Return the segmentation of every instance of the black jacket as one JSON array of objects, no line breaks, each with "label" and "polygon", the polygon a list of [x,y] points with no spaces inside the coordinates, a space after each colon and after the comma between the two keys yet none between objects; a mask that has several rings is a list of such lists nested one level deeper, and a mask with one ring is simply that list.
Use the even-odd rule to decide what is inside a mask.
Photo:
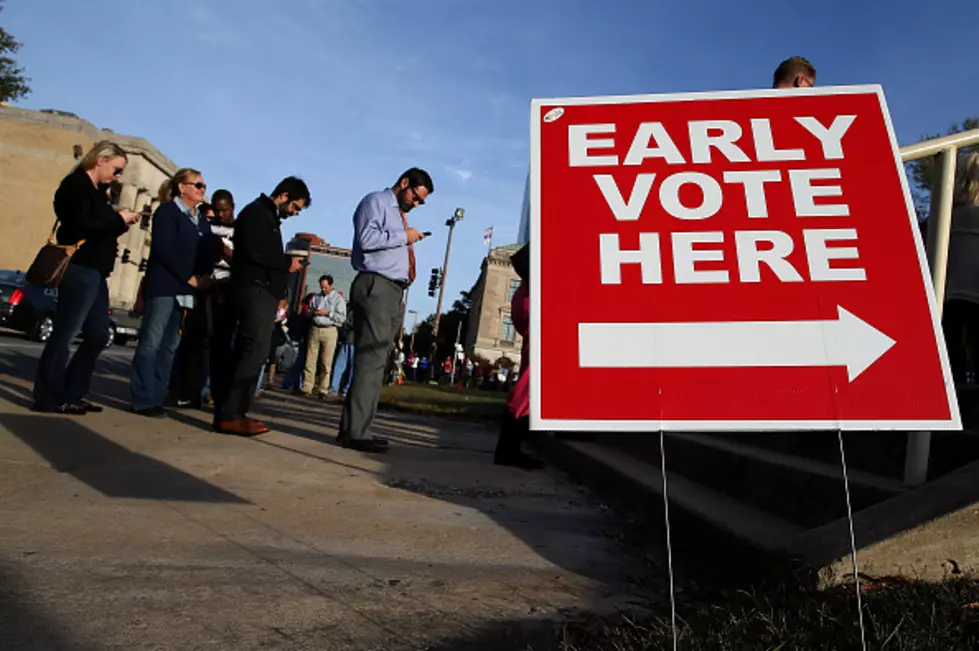
[{"label": "black jacket", "polygon": [[104,277],[108,277],[113,269],[117,253],[117,238],[129,229],[121,216],[112,208],[106,193],[106,186],[97,189],[85,171],[78,168],[63,179],[54,197],[54,211],[61,223],[56,237],[60,244],[74,244],[81,240],[86,240],[71,259],[73,263],[96,270]]},{"label": "black jacket", "polygon": [[238,287],[257,286],[265,288],[277,299],[286,298],[291,258],[285,254],[280,229],[280,222],[275,204],[264,193],[240,212],[235,223],[233,255],[231,265],[231,284]]}]

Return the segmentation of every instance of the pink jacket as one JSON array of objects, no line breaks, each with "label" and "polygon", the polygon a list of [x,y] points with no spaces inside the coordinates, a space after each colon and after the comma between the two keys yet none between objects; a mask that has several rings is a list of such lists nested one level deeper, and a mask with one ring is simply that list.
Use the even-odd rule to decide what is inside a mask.
[{"label": "pink jacket", "polygon": [[518,419],[529,415],[530,396],[529,392],[530,380],[529,329],[530,321],[530,304],[529,289],[526,282],[522,282],[520,286],[514,295],[511,304],[511,316],[515,329],[523,338],[519,376],[517,381],[512,388],[507,401],[507,409]]}]

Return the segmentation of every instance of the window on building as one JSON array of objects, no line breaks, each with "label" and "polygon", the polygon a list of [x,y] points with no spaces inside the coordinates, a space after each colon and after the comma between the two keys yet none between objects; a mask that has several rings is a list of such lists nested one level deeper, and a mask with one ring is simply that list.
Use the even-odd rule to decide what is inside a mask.
[{"label": "window on building", "polygon": [[513,297],[520,286],[521,282],[519,279],[510,279],[507,296],[507,302],[509,303],[512,301]]},{"label": "window on building", "polygon": [[501,342],[507,342],[511,343],[515,342],[516,336],[516,331],[510,315],[504,315],[502,323],[500,337]]}]

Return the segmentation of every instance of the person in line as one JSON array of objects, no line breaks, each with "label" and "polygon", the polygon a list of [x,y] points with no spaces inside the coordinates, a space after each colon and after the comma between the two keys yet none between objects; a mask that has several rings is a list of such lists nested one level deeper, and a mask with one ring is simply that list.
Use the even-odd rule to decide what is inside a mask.
[{"label": "person in line", "polygon": [[295,313],[290,319],[292,325],[290,329],[298,338],[297,343],[297,356],[285,377],[283,383],[283,389],[291,390],[298,395],[302,395],[303,376],[304,374],[308,333],[311,326],[310,306],[315,293],[309,293],[302,300]]},{"label": "person in line", "polygon": [[229,304],[231,267],[235,218],[235,205],[232,193],[225,189],[219,189],[212,194],[212,205],[214,209],[214,219],[212,223],[212,233],[221,239],[224,254],[216,264],[212,275],[213,285],[206,298],[208,339],[207,344],[207,371],[204,383],[204,402],[213,406],[213,395],[218,389],[214,387],[212,368],[226,368],[231,359],[231,340],[216,335],[232,330],[228,325],[230,318]]},{"label": "person in line", "polygon": [[[83,242],[72,257],[58,287],[58,300],[55,310],[54,328],[42,351],[33,388],[33,411],[75,415],[103,411],[102,407],[87,400],[96,360],[109,342],[109,299],[106,279],[113,271],[117,254],[117,239],[141,218],[139,213],[129,210],[115,210],[107,197],[108,186],[122,177],[129,159],[123,149],[110,141],[100,141],[80,160],[78,166],[63,179],[54,195],[54,211],[59,224],[56,234],[57,243],[65,245]],[[69,346],[80,333],[83,340],[69,361]]]},{"label": "person in line", "polygon": [[288,342],[288,301],[284,299],[279,302],[278,307],[273,319],[273,326],[269,354],[260,371],[255,397],[257,398],[263,393],[266,386],[270,387],[274,384],[279,353],[279,349]]},{"label": "person in line", "polygon": [[523,452],[521,447],[529,429],[530,381],[530,339],[529,334],[530,312],[529,279],[529,245],[526,245],[512,256],[511,261],[516,272],[521,280],[520,286],[513,296],[511,303],[511,315],[516,330],[523,337],[519,378],[511,388],[506,404],[499,437],[493,461],[498,465],[512,466],[530,470],[540,469],[544,466],[541,461]]},{"label": "person in line", "polygon": [[234,246],[231,268],[230,317],[219,337],[234,338],[231,363],[225,368],[212,367],[212,374],[228,373],[215,384],[221,388],[216,395],[213,427],[216,432],[252,437],[270,430],[262,422],[248,418],[261,368],[268,355],[273,327],[272,317],[280,300],[286,298],[289,276],[301,269],[300,259],[285,254],[281,231],[281,220],[297,215],[311,204],[309,189],[301,179],[289,176],[277,185],[271,196],[261,195],[241,211],[235,223]]},{"label": "person in line", "polygon": [[167,413],[163,406],[171,370],[187,311],[194,310],[197,292],[209,286],[219,242],[212,234],[209,222],[202,218],[198,210],[206,192],[206,185],[200,172],[190,168],[183,168],[162,184],[158,197],[160,202],[152,221],[150,255],[143,284],[143,312],[138,343],[133,357],[130,387],[132,411],[137,414],[148,417],[164,417]]},{"label": "person in line", "polygon": [[308,332],[304,378],[302,392],[307,397],[316,396],[322,398],[328,397],[331,370],[338,340],[338,331],[343,325],[346,319],[346,304],[342,297],[333,289],[334,280],[331,275],[324,275],[319,278],[320,292],[313,297],[311,305],[312,315],[312,323]]},{"label": "person in line", "polygon": [[330,397],[336,396],[345,397],[349,392],[353,377],[354,343],[354,330],[353,311],[348,308],[345,321],[339,335],[339,339],[329,392]]},{"label": "person in line", "polygon": [[948,259],[948,270],[943,312],[943,327],[953,379],[957,385],[975,383],[979,353],[979,152],[973,151],[959,154],[956,166],[956,175],[952,202],[953,208]]},{"label": "person in line", "polygon": [[816,71],[813,65],[806,59],[800,56],[793,56],[781,63],[773,74],[773,88],[791,88],[814,87],[816,80]]},{"label": "person in line", "polygon": [[[201,408],[203,388],[206,375],[206,361],[208,330],[207,306],[206,302],[211,288],[207,290],[197,290],[193,308],[185,311],[180,340],[172,365],[168,393],[177,408]],[[215,215],[213,206],[205,202],[199,205],[197,209],[200,218],[208,222],[213,230]]]},{"label": "person in line", "polygon": [[372,436],[370,429],[376,413],[390,349],[401,325],[404,294],[416,276],[413,245],[424,237],[421,232],[408,225],[407,214],[416,207],[422,205],[434,189],[431,177],[423,169],[411,168],[402,174],[392,187],[371,193],[363,198],[356,209],[353,218],[354,231],[352,265],[358,272],[350,290],[350,304],[354,314],[354,379],[343,408],[337,440],[344,447],[371,453],[387,452],[388,441]]},{"label": "person in line", "polygon": [[418,383],[424,383],[428,381],[429,362],[427,357],[423,356],[419,361],[418,367],[417,380]]}]

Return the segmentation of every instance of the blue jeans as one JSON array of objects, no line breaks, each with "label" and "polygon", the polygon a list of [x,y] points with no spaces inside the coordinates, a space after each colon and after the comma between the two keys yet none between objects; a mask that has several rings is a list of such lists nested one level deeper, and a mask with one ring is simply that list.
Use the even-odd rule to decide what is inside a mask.
[{"label": "blue jeans", "polygon": [[132,362],[133,366],[131,376],[131,402],[134,412],[154,407],[162,407],[169,381],[175,353],[180,341],[181,310],[173,296],[148,298],[144,300],[144,313],[141,319],[139,339]]},{"label": "blue jeans", "polygon": [[354,345],[351,343],[342,343],[337,347],[329,392],[334,393],[340,391],[339,386],[346,370],[347,375],[343,385],[342,393],[348,393],[350,389],[353,378],[353,371]]},{"label": "blue jeans", "polygon": [[[96,359],[107,345],[109,336],[109,303],[107,283],[97,270],[69,263],[58,289],[59,296],[56,308],[54,329],[40,357],[33,393],[36,409],[44,411],[69,403],[76,403],[84,398],[89,391]],[[81,332],[82,342],[69,362],[69,346]]]}]

